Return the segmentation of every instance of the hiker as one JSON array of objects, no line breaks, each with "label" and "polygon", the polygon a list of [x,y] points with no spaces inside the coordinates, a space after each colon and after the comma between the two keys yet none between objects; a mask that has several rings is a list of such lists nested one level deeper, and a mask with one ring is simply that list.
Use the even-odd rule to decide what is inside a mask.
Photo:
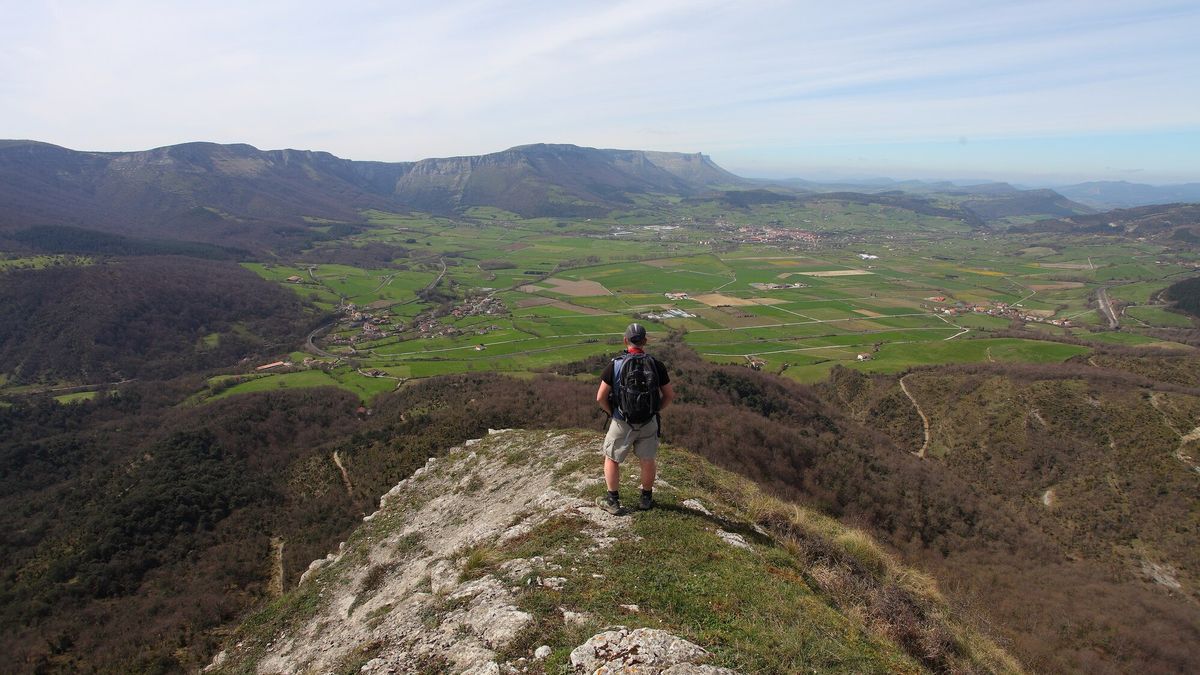
[{"label": "hiker", "polygon": [[598,404],[612,419],[603,444],[604,472],[608,493],[596,501],[599,506],[614,515],[621,511],[619,496],[620,465],[632,450],[639,460],[641,468],[641,493],[639,508],[644,511],[654,507],[653,488],[657,470],[656,459],[660,426],[659,412],[671,402],[674,396],[666,366],[644,352],[647,337],[645,328],[636,322],[628,326],[624,334],[625,351],[609,363],[602,375],[596,398]]}]

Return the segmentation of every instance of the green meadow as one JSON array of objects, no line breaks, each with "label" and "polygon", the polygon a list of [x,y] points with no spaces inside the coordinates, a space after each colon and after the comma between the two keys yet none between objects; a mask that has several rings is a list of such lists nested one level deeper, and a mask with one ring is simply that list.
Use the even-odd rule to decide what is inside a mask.
[{"label": "green meadow", "polygon": [[[975,232],[959,222],[888,207],[823,200],[804,206],[784,202],[759,206],[734,216],[710,203],[676,205],[669,214],[636,209],[599,219],[527,219],[495,209],[474,207],[455,217],[368,212],[369,228],[338,243],[347,247],[386,242],[406,252],[390,264],[369,268],[328,264],[246,263],[246,267],[328,310],[349,302],[384,319],[390,335],[362,340],[357,327],[342,325],[329,334],[355,343],[323,346],[340,359],[336,368],[259,376],[221,390],[219,397],[276,387],[339,386],[367,399],[396,387],[397,379],[363,377],[355,369],[376,369],[398,379],[487,371],[519,374],[548,371],[575,361],[619,351],[621,329],[634,319],[647,325],[653,340],[675,335],[713,362],[750,364],[804,381],[821,380],[835,364],[872,372],[891,373],[922,365],[995,361],[1054,362],[1086,352],[1088,348],[1034,339],[997,338],[991,334],[1012,328],[1015,319],[974,310],[1003,303],[1024,313],[1033,335],[1073,337],[1101,343],[1135,345],[1158,341],[1137,331],[1193,325],[1188,318],[1152,304],[1158,292],[1188,271],[1191,258],[1148,243],[1049,236],[1021,237]],[[817,241],[741,242],[736,227],[791,228],[819,233]],[[1101,287],[1125,306],[1121,333],[1106,332],[1094,298]],[[490,296],[504,311],[459,317],[450,310]],[[424,300],[417,292],[434,288]]]}]

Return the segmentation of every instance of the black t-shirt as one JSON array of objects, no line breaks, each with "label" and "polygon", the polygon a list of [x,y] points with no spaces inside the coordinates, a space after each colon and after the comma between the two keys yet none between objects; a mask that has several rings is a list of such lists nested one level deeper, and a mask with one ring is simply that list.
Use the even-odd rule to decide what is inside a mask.
[{"label": "black t-shirt", "polygon": [[[654,364],[656,373],[660,387],[669,384],[670,378],[665,365],[657,359],[650,357]],[[610,386],[614,386],[614,362],[610,361],[606,367],[602,374],[602,381]],[[626,351],[622,354],[627,354],[630,352]]]}]

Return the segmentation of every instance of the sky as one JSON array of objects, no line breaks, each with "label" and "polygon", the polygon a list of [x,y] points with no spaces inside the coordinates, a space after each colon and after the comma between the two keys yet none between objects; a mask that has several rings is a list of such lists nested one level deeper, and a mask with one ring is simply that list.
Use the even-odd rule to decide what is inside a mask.
[{"label": "sky", "polygon": [[1036,185],[1099,179],[1155,183],[1200,182],[1200,1],[890,1],[851,2],[670,0],[373,2],[112,0],[104,2],[0,0],[0,137],[39,140],[81,150],[138,150],[190,141],[241,142],[265,149],[319,149],[350,159],[392,161],[487,153],[526,143],[549,142],[605,147],[706,153],[725,168],[750,177],[996,178]]}]

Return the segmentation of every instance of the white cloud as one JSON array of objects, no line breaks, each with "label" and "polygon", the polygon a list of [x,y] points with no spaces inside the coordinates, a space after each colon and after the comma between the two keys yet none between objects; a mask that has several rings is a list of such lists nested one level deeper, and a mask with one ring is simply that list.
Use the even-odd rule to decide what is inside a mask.
[{"label": "white cloud", "polygon": [[218,2],[187,4],[123,0],[116,2],[7,3],[0,35],[0,135],[36,138],[86,149],[134,149],[189,140],[244,141],[264,147],[311,147],[354,158],[392,160],[491,151],[519,143],[542,141],[730,153],[742,157],[757,148],[879,143],[1064,134],[1195,133],[1199,130],[1200,10],[1194,3],[1060,2],[865,2],[852,4],[659,0],[579,3],[477,1],[428,3]]}]

